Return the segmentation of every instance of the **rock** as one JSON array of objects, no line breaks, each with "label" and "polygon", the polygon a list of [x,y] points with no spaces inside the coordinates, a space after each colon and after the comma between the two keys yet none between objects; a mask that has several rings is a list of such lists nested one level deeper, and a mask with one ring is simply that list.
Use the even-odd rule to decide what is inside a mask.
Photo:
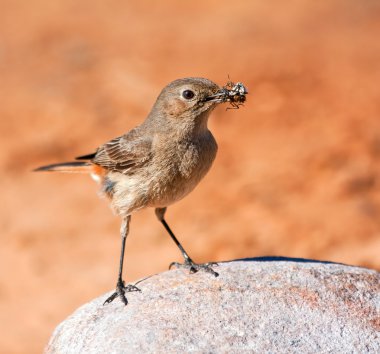
[{"label": "rock", "polygon": [[56,328],[46,349],[46,353],[180,353],[186,352],[229,353],[252,352],[261,353],[380,353],[380,273],[372,270],[350,266],[299,259],[273,258],[260,258],[221,263],[217,269],[221,276],[216,278],[207,273],[188,274],[185,270],[171,270],[148,278],[139,282],[138,286],[143,292],[128,293],[129,304],[125,307],[117,298],[112,304],[102,305],[110,293],[100,297],[81,307]]}]

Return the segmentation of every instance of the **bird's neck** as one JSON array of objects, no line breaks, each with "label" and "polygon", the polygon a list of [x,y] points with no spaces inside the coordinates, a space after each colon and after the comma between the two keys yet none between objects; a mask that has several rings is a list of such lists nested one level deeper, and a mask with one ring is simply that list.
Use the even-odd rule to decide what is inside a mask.
[{"label": "bird's neck", "polygon": [[208,133],[208,119],[211,111],[205,111],[195,117],[191,116],[171,117],[172,116],[165,117],[161,116],[158,120],[156,115],[150,115],[143,124],[148,125],[153,129],[155,133],[170,135],[175,139],[184,140],[182,139],[188,140],[186,139],[196,138]]}]

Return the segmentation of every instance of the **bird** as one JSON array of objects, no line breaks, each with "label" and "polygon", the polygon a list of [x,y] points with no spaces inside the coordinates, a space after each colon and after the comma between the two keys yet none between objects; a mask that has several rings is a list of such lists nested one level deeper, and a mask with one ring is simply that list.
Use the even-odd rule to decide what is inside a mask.
[{"label": "bird", "polygon": [[124,305],[128,304],[126,293],[141,290],[134,285],[125,283],[123,279],[123,266],[126,240],[129,230],[131,215],[135,212],[145,208],[154,208],[157,217],[179,249],[184,259],[184,263],[173,262],[169,267],[187,268],[192,274],[202,270],[215,276],[220,275],[213,269],[216,263],[197,264],[193,261],[176,237],[166,221],[165,214],[168,206],[182,199],[194,189],[209,170],[216,156],[218,147],[215,139],[208,128],[209,115],[219,103],[229,102],[236,108],[245,101],[246,89],[242,83],[233,84],[229,82],[227,86],[220,87],[209,79],[196,77],[176,79],[163,88],[146,118],[142,123],[126,133],[107,142],[99,147],[92,153],[76,157],[74,161],[47,165],[39,167],[34,171],[46,171],[90,174],[100,185],[100,193],[109,199],[112,209],[122,220],[120,229],[121,245],[119,267],[115,292],[103,304],[111,303],[118,296]]}]

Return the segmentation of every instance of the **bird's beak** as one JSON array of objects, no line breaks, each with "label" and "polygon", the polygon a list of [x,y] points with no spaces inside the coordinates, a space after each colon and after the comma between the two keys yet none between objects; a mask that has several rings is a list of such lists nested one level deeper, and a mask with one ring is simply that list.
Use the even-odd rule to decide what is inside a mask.
[{"label": "bird's beak", "polygon": [[203,102],[209,102],[222,103],[227,101],[229,96],[228,95],[228,90],[224,89],[226,88],[220,88],[216,93],[211,95],[204,98]]}]

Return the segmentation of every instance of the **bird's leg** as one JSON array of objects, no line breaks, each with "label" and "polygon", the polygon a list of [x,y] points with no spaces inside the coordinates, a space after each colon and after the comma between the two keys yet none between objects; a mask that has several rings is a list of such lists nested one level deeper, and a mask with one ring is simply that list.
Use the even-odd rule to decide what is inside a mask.
[{"label": "bird's leg", "polygon": [[116,290],[103,304],[111,303],[116,297],[120,297],[121,300],[126,306],[128,303],[127,299],[124,292],[140,291],[140,289],[135,286],[130,284],[126,286],[122,278],[123,266],[124,258],[125,244],[126,240],[129,230],[129,225],[131,216],[129,215],[123,219],[120,231],[121,237],[121,249],[119,269],[118,278],[116,286]]},{"label": "bird's leg", "polygon": [[193,261],[187,253],[174,234],[165,220],[164,216],[166,211],[166,207],[164,208],[155,208],[155,212],[158,219],[163,225],[170,236],[180,250],[184,258],[184,262],[183,264],[176,262],[172,262],[169,267],[169,269],[174,266],[178,268],[185,268],[189,269],[191,273],[195,273],[199,271],[199,270],[203,270],[214,275],[216,278],[219,274],[212,269],[212,266],[216,266],[218,263],[212,263],[198,264]]}]

